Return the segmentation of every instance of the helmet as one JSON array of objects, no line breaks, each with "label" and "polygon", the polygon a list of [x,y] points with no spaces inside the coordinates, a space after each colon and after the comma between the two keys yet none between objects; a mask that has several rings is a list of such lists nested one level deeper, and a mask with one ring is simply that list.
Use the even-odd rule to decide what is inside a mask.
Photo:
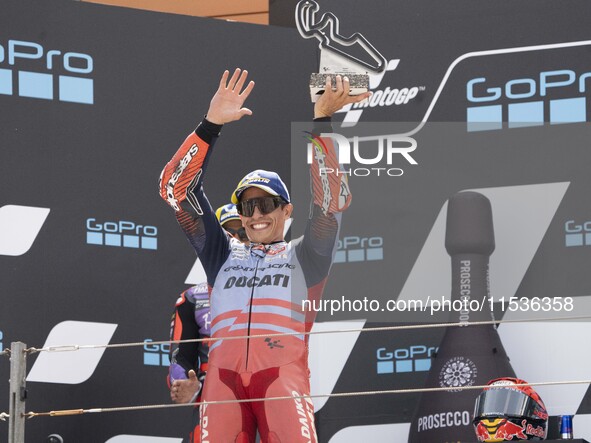
[{"label": "helmet", "polygon": [[548,415],[545,405],[540,397],[531,386],[516,386],[528,382],[515,378],[505,377],[491,380],[483,391],[476,399],[473,423],[478,441],[483,442],[494,442],[528,440],[545,440],[548,426]]},{"label": "helmet", "polygon": [[240,217],[236,209],[236,205],[232,204],[227,204],[218,208],[215,212],[216,217],[221,225],[224,226],[225,223],[231,220],[240,220]]},{"label": "helmet", "polygon": [[230,227],[227,223],[233,220],[241,221],[240,216],[237,211],[235,204],[227,204],[218,208],[215,213],[217,219],[222,227],[232,236],[242,242],[248,242],[249,240],[245,230],[240,224],[238,229]]}]

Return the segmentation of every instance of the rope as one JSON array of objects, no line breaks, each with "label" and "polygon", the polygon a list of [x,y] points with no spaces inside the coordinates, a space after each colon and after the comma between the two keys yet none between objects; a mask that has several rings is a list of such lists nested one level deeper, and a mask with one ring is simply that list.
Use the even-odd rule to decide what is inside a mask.
[{"label": "rope", "polygon": [[[146,405],[104,408],[80,409],[72,409],[42,412],[28,412],[23,415],[29,419],[35,417],[48,416],[52,417],[59,416],[79,415],[90,413],[102,413],[157,409],[164,409],[189,406],[194,407],[204,405],[223,404],[253,402],[286,400],[324,398],[332,398],[362,396],[368,396],[390,394],[411,394],[450,391],[481,390],[491,386],[487,385],[477,385],[458,387],[420,388],[351,392],[295,396],[286,396],[263,398],[233,400],[207,401],[194,403],[178,404],[168,404]],[[539,386],[562,385],[587,384],[591,384],[591,380],[576,380],[572,381],[559,381],[516,384],[511,386],[523,387],[528,386],[534,387]]]},{"label": "rope", "polygon": [[0,414],[0,420],[5,421],[6,421],[6,418],[10,418],[10,414],[3,412],[1,413]]},{"label": "rope", "polygon": [[11,353],[11,349],[10,348],[6,348],[8,349],[4,349],[1,353],[0,351],[0,356],[4,355],[5,356],[10,357]]},{"label": "rope", "polygon": [[[502,320],[495,320],[472,322],[439,323],[392,326],[382,327],[341,329],[325,331],[310,331],[249,335],[225,337],[212,337],[196,339],[176,340],[165,340],[148,342],[152,345],[176,343],[186,343],[209,342],[220,340],[230,340],[275,337],[301,335],[313,335],[337,333],[370,332],[396,331],[405,330],[457,327],[492,325],[549,321],[580,320],[590,320],[591,316],[573,316],[571,317],[561,317],[526,319]],[[147,342],[132,342],[130,343],[109,344],[101,345],[59,345],[40,348],[31,347],[25,350],[26,353],[32,354],[40,352],[63,352],[76,351],[84,349],[121,348],[125,347],[144,346]]]}]

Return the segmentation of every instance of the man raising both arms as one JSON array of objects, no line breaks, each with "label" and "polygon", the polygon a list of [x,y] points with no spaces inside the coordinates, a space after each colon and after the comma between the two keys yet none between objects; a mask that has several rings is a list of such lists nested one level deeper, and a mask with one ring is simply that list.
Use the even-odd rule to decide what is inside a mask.
[{"label": "man raising both arms", "polygon": [[[313,207],[304,236],[287,243],[283,237],[284,226],[293,209],[287,187],[275,172],[255,170],[242,179],[232,196],[251,244],[247,246],[225,235],[217,221],[202,187],[207,162],[222,125],[253,113],[242,106],[254,87],[254,81],[246,84],[247,72],[236,69],[231,78],[224,72],[205,119],[188,137],[161,173],[160,194],[175,210],[177,219],[201,259],[211,287],[212,341],[210,348],[209,369],[203,395],[204,402],[228,401],[290,396],[293,400],[259,401],[240,403],[206,404],[201,408],[201,442],[224,443],[228,442],[253,443],[258,428],[263,443],[316,442],[312,402],[299,397],[309,395],[307,334],[313,324],[313,313],[302,312],[302,300],[320,297],[328,275],[338,235],[340,212],[348,207],[350,200],[345,175],[320,175],[319,157],[327,170],[338,168],[335,151],[329,141],[316,138],[311,172]],[[326,127],[314,129],[314,134],[330,131],[330,116],[345,105],[363,100],[370,95],[349,96],[349,82],[337,75],[335,91],[328,78],[324,93],[314,105],[314,122]],[[285,332],[292,335],[263,337]]]}]

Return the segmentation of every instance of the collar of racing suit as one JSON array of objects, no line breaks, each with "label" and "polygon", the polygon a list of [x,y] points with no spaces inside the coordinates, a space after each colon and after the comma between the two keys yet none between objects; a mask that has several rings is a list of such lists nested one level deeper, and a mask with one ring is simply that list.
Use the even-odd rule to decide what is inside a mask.
[{"label": "collar of racing suit", "polygon": [[265,256],[269,251],[274,252],[279,252],[285,249],[287,244],[288,243],[284,240],[279,241],[267,244],[257,243],[252,243],[250,246],[250,253],[255,256],[261,258]]}]

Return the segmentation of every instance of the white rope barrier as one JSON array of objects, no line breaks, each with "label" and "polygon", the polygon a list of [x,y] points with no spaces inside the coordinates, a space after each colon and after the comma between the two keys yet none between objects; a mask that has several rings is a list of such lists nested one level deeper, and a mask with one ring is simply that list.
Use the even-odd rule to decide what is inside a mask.
[{"label": "white rope barrier", "polygon": [[[472,322],[434,323],[378,327],[370,328],[352,328],[321,331],[310,331],[248,335],[225,337],[212,337],[196,339],[151,341],[150,344],[155,345],[175,343],[186,343],[213,342],[219,340],[230,340],[289,336],[300,335],[313,335],[339,333],[370,332],[376,332],[410,330],[455,327],[463,326],[462,327],[505,324],[516,323],[526,323],[554,321],[564,321],[591,320],[591,316],[572,316],[568,317],[556,317],[525,319],[501,320],[495,320]],[[128,343],[97,345],[79,345],[71,344],[50,346],[41,348],[30,347],[25,351],[30,354],[41,352],[65,352],[76,351],[84,349],[101,349],[130,347],[139,346],[144,346],[147,342],[132,342]]]},{"label": "white rope barrier", "polygon": [[[262,398],[234,400],[209,401],[181,404],[168,404],[146,405],[104,408],[78,409],[71,409],[41,412],[28,412],[23,415],[29,419],[36,417],[53,417],[60,416],[79,415],[91,413],[98,413],[117,412],[184,407],[190,406],[195,407],[203,405],[224,404],[269,401],[322,398],[332,398],[396,394],[413,394],[434,392],[449,391],[480,390],[491,386],[487,385],[472,385],[474,386],[452,387],[419,388],[350,392],[301,396],[286,396]],[[567,385],[582,384],[591,384],[591,380],[573,380],[569,381],[556,381],[516,384],[511,386],[523,387],[528,386],[534,387],[539,386]]]},{"label": "white rope barrier", "polygon": [[[178,404],[163,404],[84,409],[82,408],[58,410],[43,412],[27,412],[23,414],[28,419],[45,416],[54,417],[86,414],[175,408],[188,406],[195,407],[202,405],[287,400],[299,399],[330,398],[395,394],[414,394],[447,391],[482,390],[489,385],[477,385],[451,388],[447,387],[415,388],[387,390],[348,392],[327,394],[319,394],[304,396],[289,396],[236,400],[225,400]],[[208,342],[218,340],[231,340],[251,338],[261,338],[298,335],[394,331],[455,327],[464,326],[462,327],[550,321],[565,321],[590,320],[591,316],[572,316],[562,317],[504,320],[492,320],[488,321],[420,324],[389,326],[370,328],[352,328],[318,331],[248,335],[217,338],[206,338],[198,339],[153,341],[149,344],[185,343]],[[127,343],[100,345],[66,345],[50,346],[42,348],[28,348],[25,353],[48,352],[70,352],[84,349],[111,348],[119,348],[137,346],[144,346],[146,342]],[[586,384],[591,384],[591,380],[572,380],[568,381],[556,381],[518,384],[515,386],[540,386]],[[0,413],[0,420],[4,420],[11,415],[4,413]],[[2,354],[10,355],[10,349],[5,349]]]}]

